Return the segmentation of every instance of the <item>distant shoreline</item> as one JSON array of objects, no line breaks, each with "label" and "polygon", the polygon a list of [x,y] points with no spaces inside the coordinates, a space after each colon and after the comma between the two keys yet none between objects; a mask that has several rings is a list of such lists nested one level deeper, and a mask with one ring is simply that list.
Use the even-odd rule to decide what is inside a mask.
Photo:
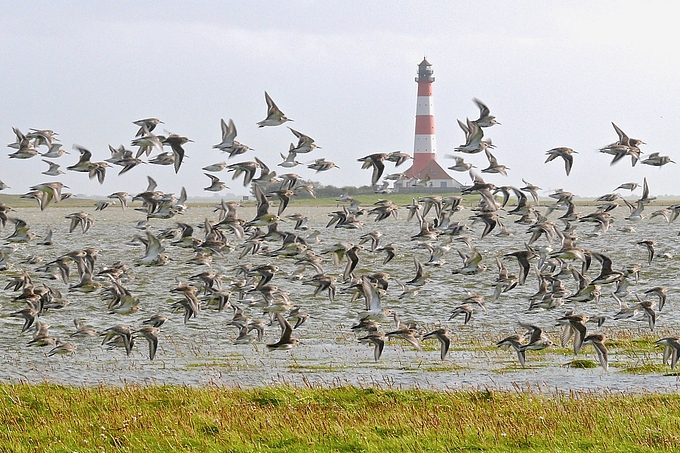
[{"label": "distant shoreline", "polygon": [[[392,193],[388,194],[362,194],[351,197],[358,201],[364,206],[368,206],[382,199],[388,199],[400,206],[405,206],[411,203],[413,199],[417,199],[434,195],[426,193],[400,194]],[[74,196],[57,203],[53,203],[46,209],[59,208],[85,208],[94,207],[97,202],[110,199],[105,197],[95,196]],[[291,199],[290,207],[298,206],[309,207],[334,207],[349,203],[334,197],[313,198],[306,196]],[[10,206],[15,209],[38,207],[36,200],[22,198],[16,194],[0,194],[0,203]],[[190,197],[186,203],[188,207],[206,207],[215,206],[220,203],[221,198],[214,199],[210,198]],[[670,196],[668,197],[658,197],[648,205],[652,206],[667,206],[680,203],[680,196]],[[573,198],[573,203],[578,206],[595,206],[603,204],[594,198]],[[479,195],[464,195],[462,205],[468,207],[475,206],[479,200]],[[255,205],[254,197],[249,197],[248,201],[236,200],[229,198],[224,201],[237,201],[245,206]],[[555,202],[553,198],[541,198],[538,207],[545,207]],[[459,192],[449,194],[434,194],[441,197],[452,196],[461,196]],[[623,197],[634,203],[636,197]],[[510,199],[509,206],[515,206],[514,200]],[[141,202],[130,202],[131,207],[138,203],[141,207]]]}]

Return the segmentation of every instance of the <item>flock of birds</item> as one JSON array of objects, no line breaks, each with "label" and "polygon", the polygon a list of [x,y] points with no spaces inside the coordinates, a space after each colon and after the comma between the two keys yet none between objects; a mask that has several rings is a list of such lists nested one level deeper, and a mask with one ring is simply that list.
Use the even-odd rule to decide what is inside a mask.
[{"label": "flock of birds", "polygon": [[[191,249],[196,255],[187,263],[202,269],[199,273],[177,276],[177,286],[170,291],[181,296],[169,309],[183,312],[183,323],[189,323],[207,309],[232,310],[228,324],[239,331],[234,344],[262,342],[268,326],[280,325],[279,340],[265,344],[268,349],[290,349],[301,342],[293,333],[310,318],[305,301],[324,297],[334,304],[339,293],[366,303],[352,328],[359,342],[373,345],[375,362],[380,360],[387,338],[400,338],[419,350],[423,341],[439,340],[441,361],[446,359],[451,342],[451,327],[440,326],[426,330],[416,322],[404,322],[388,304],[397,283],[399,299],[414,298],[435,279],[434,273],[465,277],[490,270],[474,238],[474,224],[483,224],[479,241],[492,234],[501,238],[512,235],[505,222],[510,216],[531,235],[521,249],[507,251],[493,258],[499,274],[489,280],[494,302],[525,283],[535,273],[539,288],[526,302],[528,311],[566,309],[554,322],[562,328],[559,342],[563,347],[572,342],[574,355],[592,344],[603,369],[609,365],[606,335],[590,331],[613,319],[643,319],[652,331],[668,297],[668,286],[658,285],[634,292],[643,264],[631,263],[618,267],[604,252],[580,247],[578,231],[588,238],[600,237],[613,229],[613,209],[630,209],[625,218],[629,223],[647,218],[645,209],[654,199],[645,178],[641,185],[631,181],[598,198],[599,205],[587,214],[578,213],[573,194],[561,189],[549,194],[550,204],[542,205],[538,195],[540,188],[524,180],[525,187],[497,186],[484,180],[462,156],[484,152],[490,164],[480,172],[508,174],[490,151],[494,146],[483,132],[498,123],[484,103],[475,99],[481,115],[475,120],[458,121],[466,136],[464,144],[456,148],[454,171],[469,172],[472,180],[460,196],[423,196],[402,207],[385,198],[366,208],[346,194],[337,199],[342,208],[330,213],[326,229],[356,231],[355,241],[330,244],[319,231],[312,232],[305,215],[289,212],[294,195],[304,194],[314,197],[314,189],[294,173],[276,174],[260,158],[229,164],[222,162],[204,167],[211,184],[204,190],[218,192],[228,187],[215,173],[226,170],[252,187],[258,205],[252,220],[239,217],[239,202],[222,200],[215,208],[216,217],[196,226],[180,222],[155,232],[154,219],[174,219],[188,210],[186,190],[179,197],[157,190],[157,183],[148,176],[148,188],[140,193],[115,192],[94,207],[96,213],[117,202],[124,211],[132,201],[143,216],[132,242],[144,246],[144,255],[132,261],[98,266],[100,255],[106,256],[106,243],[46,258],[32,254],[21,261],[15,256],[23,243],[38,243],[48,255],[54,241],[50,226],[41,240],[12,207],[0,203],[0,229],[15,225],[0,251],[0,269],[10,278],[4,289],[12,293],[11,304],[24,304],[8,315],[23,320],[21,334],[33,332],[29,345],[49,346],[47,354],[77,353],[76,337],[100,336],[104,347],[121,348],[129,355],[139,339],[149,342],[148,359],[156,357],[162,327],[172,315],[156,314],[132,328],[127,321],[97,331],[76,317],[69,342],[52,335],[48,321],[51,312],[68,306],[68,294],[100,294],[109,312],[125,318],[141,309],[139,297],[134,295],[133,272],[136,266],[166,266],[174,260],[170,248]],[[171,166],[179,173],[189,138],[175,134],[155,135],[160,119],[148,118],[133,122],[139,129],[130,144],[138,150],[110,147],[111,157],[97,163],[88,149],[75,145],[80,159],[66,170],[85,173],[103,183],[108,167],[121,166],[119,174],[131,171],[157,150],[148,163]],[[405,208],[408,221],[417,220],[411,239],[414,273],[397,278],[379,269],[402,253],[394,243],[385,244],[381,230],[364,231],[367,222],[397,221]],[[54,160],[66,154],[54,131],[32,129],[26,134],[13,127],[16,141],[9,144],[12,159],[28,159],[40,154],[49,167],[42,175],[58,177],[64,173]],[[498,347],[513,348],[522,367],[526,364],[526,352],[552,347],[555,343],[539,325],[520,322],[521,333],[513,333],[497,342]],[[619,139],[599,150],[613,156],[612,165],[629,155],[632,163],[662,166],[674,161],[655,152],[642,160],[641,140],[630,138],[614,124]],[[399,166],[411,158],[403,152],[374,153],[358,159],[364,169],[372,169],[371,184],[385,194],[385,181],[404,179],[404,174],[383,175],[386,161]],[[52,181],[34,185],[21,197],[35,199],[41,211],[69,197],[62,182]],[[222,138],[214,148],[231,158],[251,152],[251,148],[237,141],[235,122],[221,120]],[[470,292],[450,314],[448,321],[461,317],[466,325],[478,310],[489,311],[481,288],[475,293]],[[277,165],[286,169],[301,165],[296,156],[321,149],[311,137],[289,128],[298,140]],[[95,224],[95,212],[76,212],[69,215],[69,234],[79,231],[85,234]],[[578,312],[584,307],[594,308],[603,294],[617,299],[620,310],[609,315],[588,315]],[[291,122],[266,92],[267,116],[257,126],[270,127]],[[680,351],[680,339],[668,336],[656,342],[664,347],[663,360],[675,368]],[[569,176],[576,151],[561,146],[547,151],[546,163],[561,157]],[[653,211],[648,218],[662,217],[669,225],[680,215],[680,204]],[[653,240],[641,239],[637,243],[647,251],[647,267],[659,261]],[[466,219],[454,220],[454,215],[463,210],[463,195],[479,196]],[[450,268],[444,257],[457,244],[462,267]],[[307,166],[321,173],[337,166],[321,157]],[[633,204],[621,196],[619,190],[635,191],[640,186],[643,193]],[[277,281],[299,282],[297,295],[278,287]],[[216,264],[233,269],[231,277],[215,270]],[[415,253],[426,250],[430,257],[423,263]],[[517,263],[517,272],[511,272],[505,263]],[[629,224],[619,230],[630,234],[635,229]],[[306,286],[314,287],[311,294],[303,293]],[[394,328],[384,328],[386,322],[394,322]],[[582,231],[590,223],[592,231]]]}]

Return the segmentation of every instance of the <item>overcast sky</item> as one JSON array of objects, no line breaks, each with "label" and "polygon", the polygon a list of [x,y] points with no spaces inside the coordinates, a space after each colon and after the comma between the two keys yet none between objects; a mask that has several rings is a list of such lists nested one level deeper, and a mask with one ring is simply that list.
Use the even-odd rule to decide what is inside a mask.
[{"label": "overcast sky", "polygon": [[[191,197],[209,195],[201,167],[228,159],[211,147],[221,140],[220,118],[235,120],[239,140],[256,150],[228,161],[252,160],[256,155],[279,173],[290,171],[276,166],[295,137],[285,126],[257,128],[266,113],[265,89],[293,122],[290,126],[315,138],[321,149],[297,158],[305,163],[322,156],[341,167],[318,175],[302,166],[292,170],[304,178],[338,186],[370,184],[370,170],[361,170],[357,159],[373,152],[413,151],[417,65],[425,55],[435,69],[434,100],[439,160],[446,167],[454,162],[443,157],[465,141],[456,120],[479,115],[472,97],[483,100],[502,124],[485,130],[494,143],[496,159],[510,168],[508,177],[490,174],[486,180],[497,185],[522,185],[522,177],[547,191],[562,188],[585,197],[612,192],[620,183],[648,178],[651,195],[680,194],[680,166],[671,164],[661,168],[630,164],[629,158],[610,168],[611,157],[596,151],[618,138],[610,122],[614,122],[632,137],[644,139],[643,153],[658,152],[680,162],[675,136],[680,129],[680,37],[675,2],[629,2],[447,1],[131,2],[0,2],[0,74],[0,135],[7,145],[15,140],[11,127],[55,129],[67,151],[76,143],[93,151],[93,162],[109,158],[108,144],[129,146],[137,128],[131,122],[146,117],[160,117],[164,129],[193,139],[185,146],[187,159],[177,176],[171,168],[144,164],[119,177],[118,168],[110,168],[103,186],[74,171],[57,179],[71,187],[70,192],[106,195],[115,191],[140,192],[146,188],[146,174],[157,178],[160,190],[177,193],[185,185]],[[39,174],[48,168],[38,157],[21,161],[0,157],[0,179],[12,187],[4,193],[24,193],[34,184],[55,179]],[[561,160],[545,164],[545,151],[563,145],[577,151],[571,176],[567,177]],[[224,171],[218,174],[239,195],[248,191]],[[75,152],[57,160],[63,169],[79,160]],[[483,153],[465,157],[483,169],[487,164]],[[467,174],[452,173],[460,182],[469,183]],[[407,169],[388,164],[386,173]]]}]

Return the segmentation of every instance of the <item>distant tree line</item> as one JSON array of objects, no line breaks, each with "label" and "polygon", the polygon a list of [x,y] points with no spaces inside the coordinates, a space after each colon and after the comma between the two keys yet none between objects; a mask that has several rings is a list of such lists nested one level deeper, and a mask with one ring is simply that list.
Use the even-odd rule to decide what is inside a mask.
[{"label": "distant tree line", "polygon": [[[296,186],[301,186],[311,184],[314,188],[315,195],[319,198],[328,197],[338,197],[345,193],[351,196],[363,194],[370,194],[374,193],[374,187],[366,185],[359,187],[350,186],[338,187],[331,185],[323,185],[317,181],[313,181],[301,179],[297,182]],[[260,183],[260,187],[263,191],[266,194],[280,189],[280,183],[274,182],[262,185]],[[298,197],[303,198],[312,198],[306,191],[302,190],[300,191],[296,191]],[[254,198],[254,186],[251,185],[250,193]]]}]

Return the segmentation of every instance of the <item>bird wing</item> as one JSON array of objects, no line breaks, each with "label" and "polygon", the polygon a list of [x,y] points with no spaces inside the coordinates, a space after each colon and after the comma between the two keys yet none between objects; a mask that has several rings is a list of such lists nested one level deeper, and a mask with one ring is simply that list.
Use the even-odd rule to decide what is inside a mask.
[{"label": "bird wing", "polygon": [[618,143],[622,145],[629,145],[629,138],[617,125],[612,122],[613,123],[611,123],[615,130],[619,138],[619,139]]},{"label": "bird wing", "polygon": [[598,357],[601,367],[608,371],[608,351],[606,347],[602,341],[594,341],[592,343],[594,347]]},{"label": "bird wing", "polygon": [[177,174],[179,170],[184,158],[185,152],[181,145],[176,143],[172,143],[171,146],[174,158],[174,169]]},{"label": "bird wing", "polygon": [[291,325],[285,318],[281,313],[277,313],[277,319],[282,328],[282,332],[281,337],[279,341],[281,343],[289,343],[291,339],[292,331],[293,330]]},{"label": "bird wing", "polygon": [[376,312],[382,310],[381,305],[381,299],[379,294],[377,290],[366,278],[362,278],[362,289],[364,296],[366,304],[366,310]]},{"label": "bird wing", "polygon": [[480,110],[480,119],[488,117],[490,114],[490,109],[480,100],[476,98],[473,98],[473,101],[477,106]]},{"label": "bird wing", "polygon": [[583,341],[586,336],[586,327],[583,323],[579,322],[574,322],[569,326],[574,332],[574,342],[573,346],[574,354],[578,354],[583,344]]}]

